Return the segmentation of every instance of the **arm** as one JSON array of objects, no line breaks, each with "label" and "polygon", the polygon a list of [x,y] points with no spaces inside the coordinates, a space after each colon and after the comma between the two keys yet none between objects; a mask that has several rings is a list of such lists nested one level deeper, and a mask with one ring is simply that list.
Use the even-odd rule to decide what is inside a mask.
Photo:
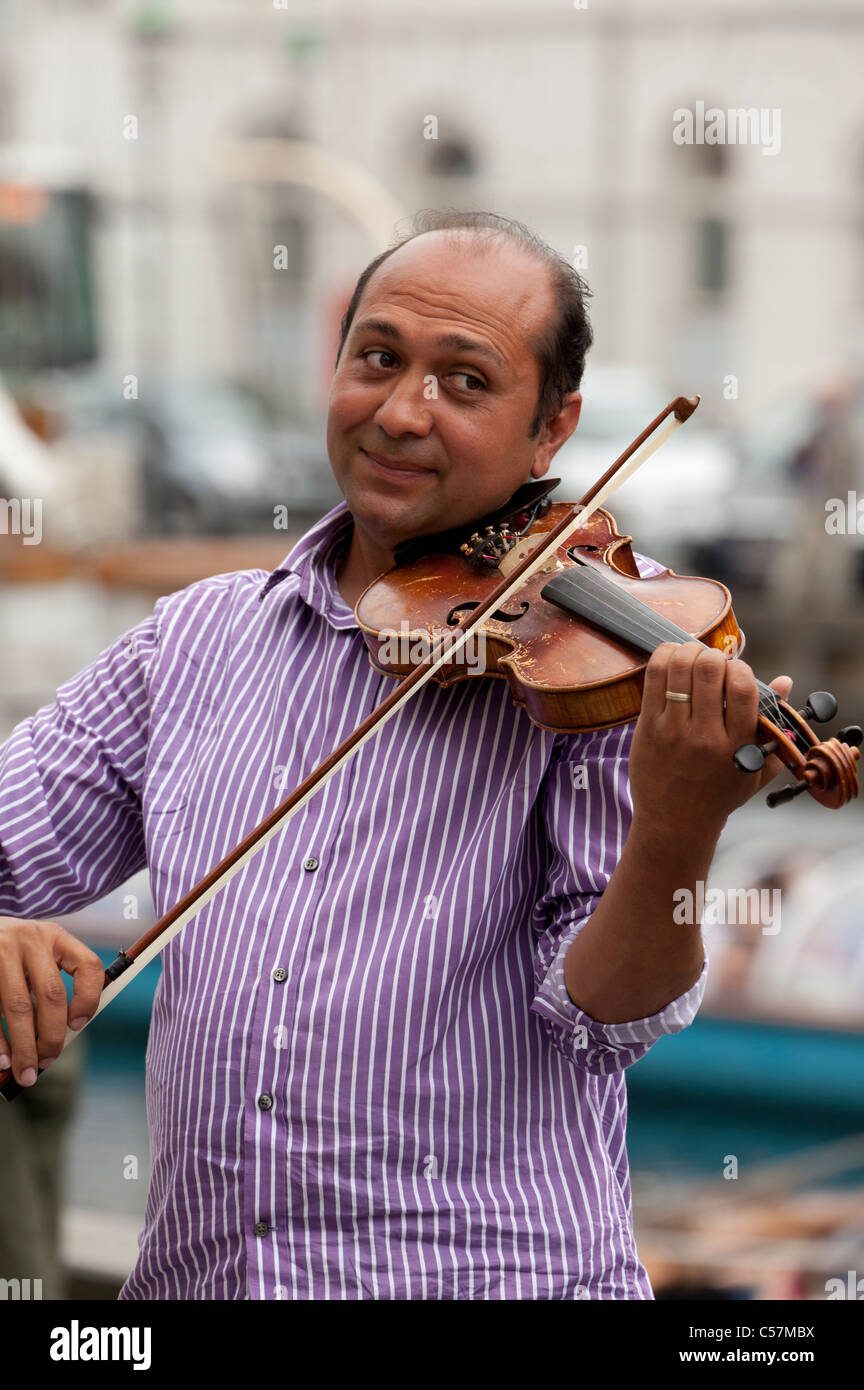
[{"label": "arm", "polygon": [[[729,814],[776,776],[782,764],[772,756],[759,776],[739,773],[731,760],[737,747],[755,738],[758,694],[752,670],[740,660],[728,660],[720,653],[689,642],[684,646],[662,644],[647,666],[642,708],[633,739],[630,760],[633,819],[623,852],[596,909],[568,950],[563,971],[570,1000],[597,1022],[618,1023],[654,1015],[694,985],[702,972],[704,955],[699,923],[684,925],[673,922],[674,892],[706,881],[719,836]],[[692,694],[692,704],[666,701],[666,689]],[[782,676],[771,684],[785,698],[792,681]]]},{"label": "arm", "polygon": [[[104,969],[97,955],[55,922],[40,920],[47,914],[69,912],[104,895],[146,863],[140,805],[150,708],[145,671],[158,642],[155,615],[121,638],[57,692],[56,701],[20,724],[0,751],[0,915],[0,960],[0,1011],[6,1018],[9,1047],[0,1032],[0,1070],[8,1066],[10,1051],[15,1079],[26,1085],[35,1081],[37,1061],[43,1067],[60,1053],[67,1025],[91,1017],[100,998]],[[61,969],[74,977],[74,995],[68,1007]]]}]

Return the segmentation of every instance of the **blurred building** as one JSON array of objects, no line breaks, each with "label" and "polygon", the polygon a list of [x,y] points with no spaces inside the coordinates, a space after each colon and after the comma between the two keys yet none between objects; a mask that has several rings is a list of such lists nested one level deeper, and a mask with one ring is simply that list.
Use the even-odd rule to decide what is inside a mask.
[{"label": "blurred building", "polygon": [[[864,13],[859,0],[762,0],[391,0],[0,0],[0,495],[45,496],[45,542],[38,555],[0,535],[0,739],[116,636],[151,611],[155,595],[189,583],[190,550],[131,545],[137,515],[157,494],[120,422],[141,405],[160,481],[220,452],[227,482],[245,481],[266,502],[290,502],[313,476],[329,478],[322,423],[340,316],[359,270],[390,241],[399,219],[425,206],[490,209],[525,221],[582,269],[593,290],[595,389],[573,444],[589,477],[611,457],[609,431],[590,432],[590,409],[633,431],[647,423],[657,381],[703,397],[698,424],[751,430],[769,405],[781,406],[768,431],[773,463],[728,488],[717,453],[700,455],[706,545],[730,562],[730,537],[741,542],[738,574],[750,560],[807,611],[807,622],[758,598],[742,616],[750,659],[764,678],[789,670],[797,704],[816,685],[837,690],[843,720],[860,718],[862,619],[834,595],[845,541],[823,533],[823,501],[832,491],[824,415],[811,408],[824,381],[864,377]],[[632,1070],[629,1138],[646,1256],[660,1287],[688,1278],[741,1285],[763,1297],[824,1297],[827,1278],[861,1266],[862,992],[860,821],[848,807],[840,828],[804,799],[776,813],[755,805],[734,817],[713,873],[718,886],[785,892],[782,936],[753,921],[718,922],[707,935],[714,982],[703,1017]],[[66,1258],[119,1283],[132,1260],[145,1183],[128,1184],[117,1157],[146,1151],[142,1065],[153,977],[94,1033],[84,1123],[75,1136]],[[675,143],[680,112],[755,111],[755,143]],[[206,572],[277,563],[294,541],[265,522],[251,552],[211,547],[193,559]],[[83,912],[71,929],[114,956],[123,904],[117,895]],[[65,569],[72,547],[70,485],[93,566]],[[804,1211],[793,1202],[800,1181],[850,1179]],[[801,528],[782,506],[806,494],[807,565],[791,543]],[[265,431],[224,386],[248,388],[270,410]],[[741,1157],[747,1204],[722,1171],[730,1153]],[[864,489],[864,408],[850,450]],[[667,513],[691,485],[682,467],[661,502]],[[738,1228],[718,1198],[725,1188],[738,1204]],[[266,472],[277,428],[281,473]],[[799,402],[803,417],[792,429],[786,402]],[[646,387],[626,372],[634,364],[652,376]],[[815,599],[811,574],[820,564],[825,582]],[[303,501],[323,511],[316,482]],[[21,432],[36,424],[45,448]]]},{"label": "blurred building", "polygon": [[[854,0],[817,7],[786,3],[752,6],[740,0],[612,0],[586,4],[363,0],[100,0],[0,0],[0,139],[4,146],[73,155],[80,185],[94,196],[101,358],[109,373],[250,379],[275,393],[291,418],[314,417],[321,406],[339,305],[357,270],[384,244],[388,202],[407,213],[422,205],[483,206],[521,218],[582,264],[595,293],[596,355],[605,361],[649,362],[685,390],[698,380],[706,414],[753,416],[767,399],[819,380],[863,347],[862,213],[864,209],[864,95],[859,76],[864,13]],[[343,168],[300,182],[270,182],[251,154],[245,179],[231,145],[264,138],[309,141],[369,178],[361,221]],[[757,144],[675,144],[674,112],[707,107],[780,112],[770,153]],[[731,403],[723,385],[733,376],[739,397]]]}]

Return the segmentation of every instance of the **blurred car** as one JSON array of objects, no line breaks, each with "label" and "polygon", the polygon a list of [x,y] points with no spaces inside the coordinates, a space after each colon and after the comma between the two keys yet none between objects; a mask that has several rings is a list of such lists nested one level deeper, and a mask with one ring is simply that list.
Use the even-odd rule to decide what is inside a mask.
[{"label": "blurred car", "polygon": [[[795,559],[782,563],[784,550],[788,554],[807,540],[807,553],[798,555],[798,567],[819,567],[829,588],[833,579],[839,590],[842,565],[848,563],[852,584],[864,589],[864,533],[856,516],[846,517],[848,491],[864,499],[864,388],[840,382],[836,387],[792,394],[769,403],[743,431],[738,443],[738,472],[733,486],[717,505],[716,536],[697,545],[694,554],[697,568],[731,585],[759,590],[782,583]],[[835,538],[827,527],[829,500],[840,502],[847,529]]]},{"label": "blurred car", "polygon": [[[732,488],[738,467],[734,448],[719,432],[701,425],[698,412],[625,482],[607,505],[622,532],[632,535],[635,549],[684,574],[690,571],[695,550],[718,541],[724,533],[723,503]],[[563,480],[552,500],[577,500],[676,394],[652,373],[641,368],[588,363],[582,386],[583,403],[579,426],[554,457],[549,472]]]},{"label": "blurred car", "polygon": [[233,385],[207,385],[166,387],[140,410],[142,437],[141,471],[143,508],[148,529],[215,532],[255,530],[272,526],[275,506],[284,505],[291,515],[321,514],[341,496],[330,469],[323,437],[272,420],[259,398]]},{"label": "blurred car", "polygon": [[756,423],[743,431],[738,441],[738,463],[735,480],[717,506],[716,535],[697,542],[694,552],[695,567],[731,586],[761,589],[776,566],[777,551],[794,535],[796,513],[795,488],[790,474],[791,462],[815,429],[817,420],[816,401],[801,395],[773,405],[759,414]]},{"label": "blurred car", "polygon": [[134,451],[140,529],[150,533],[231,533],[273,528],[275,507],[284,505],[291,520],[316,519],[342,497],[328,462],[323,422],[320,431],[283,421],[271,404],[248,388],[230,382],[150,383],[137,399],[125,399],[114,381],[95,376],[58,386],[68,430],[77,439],[113,435]]}]

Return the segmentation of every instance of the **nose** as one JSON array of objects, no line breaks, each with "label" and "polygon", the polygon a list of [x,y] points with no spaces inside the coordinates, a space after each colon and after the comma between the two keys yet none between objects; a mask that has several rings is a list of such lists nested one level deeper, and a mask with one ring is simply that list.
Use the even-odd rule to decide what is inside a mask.
[{"label": "nose", "polygon": [[426,377],[409,371],[398,379],[394,379],[385,385],[386,395],[374,415],[374,420],[386,434],[395,437],[408,433],[426,437],[432,428],[432,417],[429,400],[425,397]]}]

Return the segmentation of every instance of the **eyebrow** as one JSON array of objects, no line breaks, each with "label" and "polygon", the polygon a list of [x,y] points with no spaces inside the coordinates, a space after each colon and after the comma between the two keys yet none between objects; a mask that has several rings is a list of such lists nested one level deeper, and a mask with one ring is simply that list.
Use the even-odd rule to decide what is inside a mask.
[{"label": "eyebrow", "polygon": [[[441,335],[433,341],[437,347],[454,349],[460,351],[469,351],[492,361],[503,368],[507,367],[506,360],[492,347],[461,334],[455,333]],[[397,342],[403,342],[403,336],[395,324],[387,320],[379,319],[364,319],[354,325],[356,333],[373,332]]]}]

